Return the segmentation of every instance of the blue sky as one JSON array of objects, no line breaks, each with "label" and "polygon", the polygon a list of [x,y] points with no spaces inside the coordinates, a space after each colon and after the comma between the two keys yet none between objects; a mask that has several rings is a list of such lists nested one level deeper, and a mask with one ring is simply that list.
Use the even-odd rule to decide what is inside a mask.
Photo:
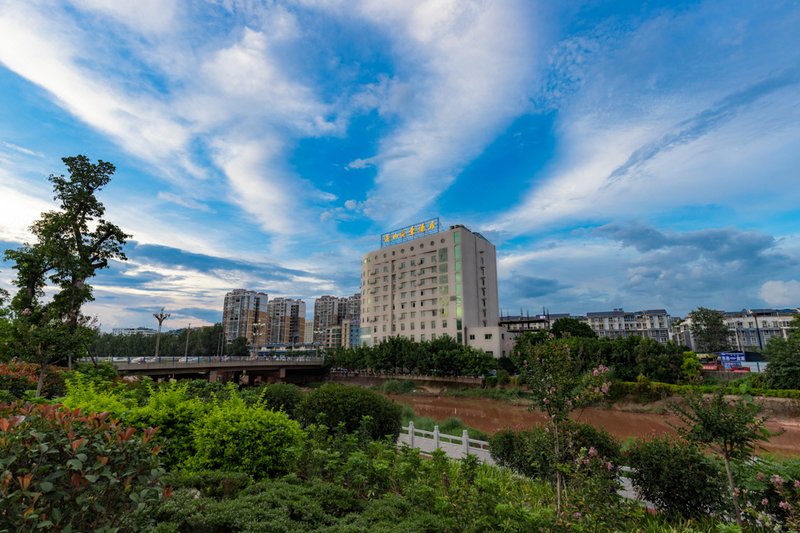
[{"label": "blue sky", "polygon": [[[96,300],[84,310],[98,316],[103,327],[155,325],[150,314],[163,306],[172,313],[169,328],[218,322],[225,291],[242,287],[311,301],[321,294],[346,295],[358,291],[360,255],[379,246],[380,233],[433,216],[480,231],[497,245],[501,309],[581,313],[623,307],[628,310],[663,307],[679,316],[701,305],[733,310],[749,307],[797,307],[800,303],[800,10],[798,2],[621,2],[338,0],[171,2],[166,0],[49,2],[0,0],[0,244],[7,249],[27,240],[30,222],[54,206],[46,175],[65,171],[59,158],[80,153],[115,163],[118,173],[101,195],[110,218],[131,235],[127,263],[117,263],[94,279]],[[13,270],[0,264],[0,286],[9,288]]]}]

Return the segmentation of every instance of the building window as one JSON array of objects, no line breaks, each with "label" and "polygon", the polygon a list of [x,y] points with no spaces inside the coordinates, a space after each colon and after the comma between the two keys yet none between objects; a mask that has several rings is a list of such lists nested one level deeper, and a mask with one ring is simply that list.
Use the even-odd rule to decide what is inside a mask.
[{"label": "building window", "polygon": [[474,334],[470,334],[469,337],[470,340],[475,340],[475,336]]},{"label": "building window", "polygon": [[447,322],[448,321],[444,320],[442,322],[442,328],[447,328]]},{"label": "building window", "polygon": [[488,333],[484,335],[485,340],[489,340],[492,339],[492,334],[490,333]]}]

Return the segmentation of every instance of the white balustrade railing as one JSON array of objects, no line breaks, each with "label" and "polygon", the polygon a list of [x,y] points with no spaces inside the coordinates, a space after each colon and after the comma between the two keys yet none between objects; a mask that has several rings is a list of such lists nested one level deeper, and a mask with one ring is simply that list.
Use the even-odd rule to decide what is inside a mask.
[{"label": "white balustrade railing", "polygon": [[483,463],[495,464],[489,451],[489,442],[470,438],[467,430],[463,430],[461,436],[445,434],[440,432],[438,425],[434,426],[434,431],[429,431],[415,428],[412,420],[407,427],[403,427],[398,439],[398,445],[405,445],[419,450],[424,453],[431,453],[438,449],[443,450],[449,458],[462,458],[470,454],[477,456]]}]

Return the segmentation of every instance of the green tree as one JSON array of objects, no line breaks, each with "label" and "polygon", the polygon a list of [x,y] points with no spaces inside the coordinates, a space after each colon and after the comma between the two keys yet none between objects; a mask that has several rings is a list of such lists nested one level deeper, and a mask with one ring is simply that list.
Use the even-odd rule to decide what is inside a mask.
[{"label": "green tree", "polygon": [[249,354],[249,346],[245,337],[238,337],[229,344],[226,349],[227,355],[234,357],[247,357]]},{"label": "green tree", "polygon": [[772,338],[768,343],[764,354],[769,363],[766,370],[766,377],[770,387],[780,389],[800,389],[800,315],[796,315],[793,321],[788,339]]},{"label": "green tree", "polygon": [[[569,420],[570,411],[598,400],[603,395],[608,392],[609,384],[604,380],[608,367],[602,366],[588,372],[582,360],[576,356],[567,339],[554,339],[542,344],[537,342],[534,336],[521,336],[517,341],[513,354],[518,363],[522,378],[529,388],[534,406],[548,415],[553,432],[554,458],[563,457],[561,452],[563,427]],[[556,478],[557,512],[561,513],[562,499],[562,487],[566,488],[563,472],[570,466],[560,463],[556,468]]]},{"label": "green tree", "polygon": [[765,417],[758,416],[763,407],[748,397],[738,399],[730,403],[725,399],[724,391],[719,391],[710,398],[706,399],[699,395],[686,395],[681,402],[671,404],[670,409],[681,421],[683,425],[676,428],[680,435],[695,444],[708,447],[723,459],[730,493],[734,507],[737,523],[743,527],[742,514],[731,466],[732,462],[740,461],[750,457],[759,441],[766,441],[769,437],[769,432],[765,427]]},{"label": "green tree", "polygon": [[695,341],[698,353],[708,353],[729,350],[728,329],[724,322],[724,314],[720,311],[699,307],[698,309],[689,313],[689,318],[692,320],[690,328]]},{"label": "green tree", "polygon": [[551,330],[552,334],[557,338],[574,337],[597,338],[596,334],[588,324],[577,319],[569,317],[563,317],[554,321]]},{"label": "green tree", "polygon": [[[86,352],[86,347],[94,333],[92,320],[81,314],[82,305],[93,299],[92,288],[87,282],[97,271],[108,267],[111,260],[126,260],[123,247],[128,237],[121,229],[104,218],[105,208],[96,195],[110,180],[115,168],[113,164],[101,160],[94,164],[84,155],[62,158],[69,171],[69,178],[62,175],[49,175],[60,210],[45,212],[30,228],[37,241],[33,244],[26,243],[18,249],[5,251],[5,259],[13,262],[17,274],[14,284],[19,288],[11,304],[15,320],[15,327],[13,332],[14,348],[18,356],[35,362],[41,366],[40,381],[36,393],[40,393],[47,366]],[[48,286],[56,290],[50,302],[43,302],[44,291]]]}]

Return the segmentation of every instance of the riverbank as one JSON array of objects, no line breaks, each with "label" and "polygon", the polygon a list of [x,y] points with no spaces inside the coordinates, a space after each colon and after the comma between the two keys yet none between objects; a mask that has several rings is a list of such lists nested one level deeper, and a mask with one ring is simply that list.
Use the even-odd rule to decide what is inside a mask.
[{"label": "riverbank", "polygon": [[[443,421],[450,417],[457,417],[469,426],[490,434],[508,428],[518,430],[547,423],[545,416],[537,411],[530,411],[526,401],[511,402],[482,398],[470,398],[436,395],[412,394],[394,394],[389,396],[398,403],[409,406],[419,415]],[[587,408],[573,412],[574,419],[607,431],[620,440],[676,433],[671,424],[679,423],[677,418],[664,412],[664,405],[650,405],[654,410],[645,412],[628,409],[644,407],[639,404],[628,406],[624,402],[607,408],[597,407]],[[800,419],[788,418],[770,418],[766,426],[775,435],[763,446],[767,452],[790,456],[800,456]]]}]

